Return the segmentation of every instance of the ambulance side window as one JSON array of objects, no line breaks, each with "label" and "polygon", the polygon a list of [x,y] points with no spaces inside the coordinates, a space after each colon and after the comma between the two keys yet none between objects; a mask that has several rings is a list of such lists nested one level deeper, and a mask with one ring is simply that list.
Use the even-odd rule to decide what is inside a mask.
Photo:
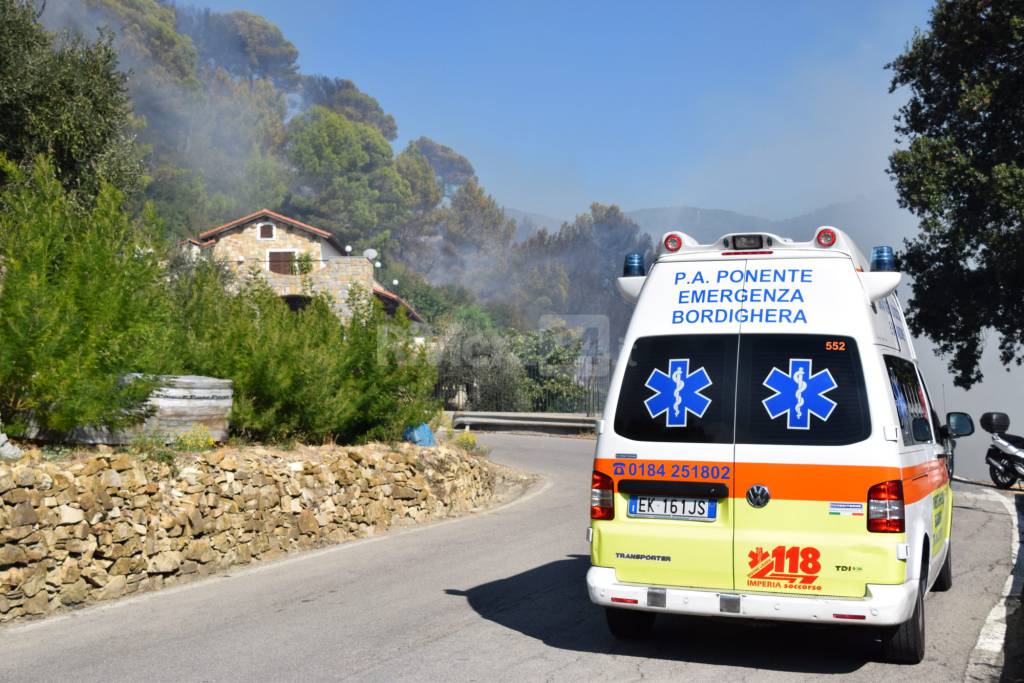
[{"label": "ambulance side window", "polygon": [[[905,359],[889,355],[883,355],[892,390],[904,445],[909,446],[932,442],[930,431],[927,439],[915,437],[913,425],[915,419],[930,422],[924,390],[913,363]],[[923,432],[917,436],[923,436]]]},{"label": "ambulance side window", "polygon": [[872,432],[865,386],[857,344],[853,338],[835,335],[800,334],[744,334],[740,336],[739,375],[737,394],[737,443],[759,444],[836,446],[856,443],[867,439]]},{"label": "ambulance side window", "polygon": [[614,429],[620,436],[639,441],[706,443],[733,443],[737,340],[735,335],[670,335],[638,338],[633,345],[624,376],[615,413]]}]

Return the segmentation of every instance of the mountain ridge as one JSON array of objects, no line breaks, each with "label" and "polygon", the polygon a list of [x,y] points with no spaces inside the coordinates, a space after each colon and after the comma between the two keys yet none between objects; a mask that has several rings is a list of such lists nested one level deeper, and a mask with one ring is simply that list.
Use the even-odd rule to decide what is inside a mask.
[{"label": "mountain ridge", "polygon": [[[656,239],[669,230],[681,230],[703,243],[711,243],[722,235],[733,232],[770,232],[796,239],[809,239],[819,225],[830,225],[848,232],[863,249],[875,244],[898,244],[916,231],[916,221],[912,215],[896,206],[894,201],[873,197],[860,196],[850,200],[831,203],[792,217],[774,220],[724,209],[709,209],[684,205],[643,208],[624,212],[646,232]],[[506,207],[506,214],[517,222],[516,241],[522,241],[542,228],[554,233],[568,220]]]}]

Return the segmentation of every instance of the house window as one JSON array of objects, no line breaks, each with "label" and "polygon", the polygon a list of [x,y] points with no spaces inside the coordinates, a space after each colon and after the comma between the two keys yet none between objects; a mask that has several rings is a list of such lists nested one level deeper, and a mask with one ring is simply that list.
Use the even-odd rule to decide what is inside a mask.
[{"label": "house window", "polygon": [[295,274],[294,266],[296,259],[296,251],[268,251],[269,270],[274,273],[288,275]]},{"label": "house window", "polygon": [[275,231],[275,226],[273,223],[265,222],[257,225],[258,233],[258,240],[273,240],[276,238]]}]

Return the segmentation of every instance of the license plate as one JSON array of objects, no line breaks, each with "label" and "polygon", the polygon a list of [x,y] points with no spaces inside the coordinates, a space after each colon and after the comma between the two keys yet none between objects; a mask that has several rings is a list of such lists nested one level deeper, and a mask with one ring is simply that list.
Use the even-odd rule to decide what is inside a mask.
[{"label": "license plate", "polygon": [[632,495],[629,500],[627,513],[629,517],[706,521],[712,521],[716,518],[717,506],[717,501],[713,499],[695,499],[671,497]]}]

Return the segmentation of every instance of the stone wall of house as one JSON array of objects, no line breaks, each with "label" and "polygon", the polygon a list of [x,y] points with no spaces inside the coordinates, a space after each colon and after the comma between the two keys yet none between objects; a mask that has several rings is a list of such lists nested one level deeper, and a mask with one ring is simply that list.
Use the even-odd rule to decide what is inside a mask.
[{"label": "stone wall of house", "polygon": [[[323,240],[307,233],[276,223],[275,240],[259,240],[257,225],[264,221],[254,221],[218,237],[211,249],[214,260],[224,263],[240,276],[246,277],[257,271],[280,296],[301,296],[313,291],[326,293],[333,298],[340,313],[344,314],[348,287],[356,283],[367,291],[373,290],[374,265],[362,256],[342,256],[324,261]],[[300,254],[307,254],[314,260],[312,272],[302,275],[270,273],[268,251],[294,249]]]},{"label": "stone wall of house", "polygon": [[280,297],[292,295],[304,296],[317,292],[329,295],[333,301],[337,313],[344,318],[348,311],[346,303],[350,286],[357,285],[366,293],[371,292],[374,284],[374,265],[362,256],[334,259],[318,269],[304,275],[286,275],[269,272],[262,272],[257,276],[266,280]]},{"label": "stone wall of house", "polygon": [[465,451],[446,446],[425,449],[406,444],[394,447],[383,446],[303,448],[290,453],[259,448],[217,450],[182,459],[174,466],[139,459],[129,454],[99,454],[71,462],[48,462],[30,454],[14,465],[0,464],[0,622],[173,585],[229,567],[298,550],[379,533],[389,527],[440,518],[481,507],[510,486],[525,483],[526,478]]},{"label": "stone wall of house", "polygon": [[256,220],[216,237],[216,242],[212,247],[214,259],[227,265],[241,275],[255,269],[269,273],[269,260],[268,251],[285,250],[294,250],[299,254],[307,254],[314,260],[313,265],[314,269],[322,267],[321,239],[303,231],[296,230],[276,222],[275,240],[260,240],[257,225],[266,221]]},{"label": "stone wall of house", "polygon": [[308,275],[311,286],[317,291],[328,294],[339,308],[343,309],[351,285],[358,285],[364,292],[368,293],[372,291],[374,280],[374,265],[368,260],[360,256],[354,256],[332,260],[322,269]]}]

